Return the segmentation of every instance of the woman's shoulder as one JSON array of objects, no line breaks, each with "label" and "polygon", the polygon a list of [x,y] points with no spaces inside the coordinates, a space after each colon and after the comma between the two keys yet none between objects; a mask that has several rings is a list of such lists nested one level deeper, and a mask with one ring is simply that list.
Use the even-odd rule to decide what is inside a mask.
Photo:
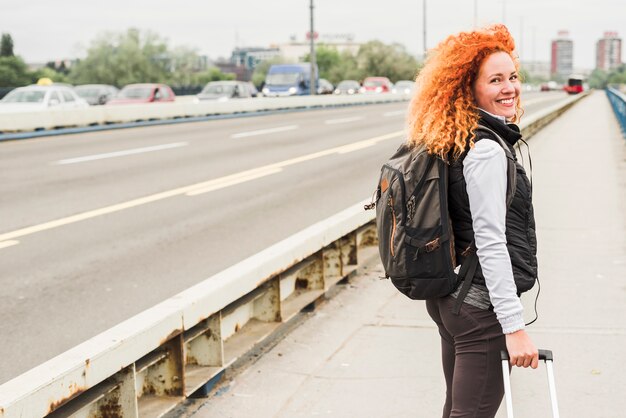
[{"label": "woman's shoulder", "polygon": [[494,140],[490,138],[483,137],[475,141],[474,146],[468,152],[466,158],[474,159],[479,160],[484,160],[496,158],[505,157],[504,151],[499,143]]}]

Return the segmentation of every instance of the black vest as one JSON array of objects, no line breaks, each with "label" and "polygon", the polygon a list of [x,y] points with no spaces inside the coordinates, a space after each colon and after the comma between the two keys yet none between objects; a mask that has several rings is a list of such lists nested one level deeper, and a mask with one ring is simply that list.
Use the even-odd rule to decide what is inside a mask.
[{"label": "black vest", "polygon": [[[532,288],[537,277],[537,264],[536,253],[537,247],[534,216],[532,202],[532,194],[530,183],[522,166],[516,161],[517,184],[513,200],[507,212],[506,219],[506,232],[507,248],[511,259],[513,273],[518,293],[522,293]],[[457,161],[451,160],[449,171],[449,211],[454,231],[457,262],[462,263],[464,259],[463,252],[473,243],[474,235],[469,203],[463,171],[463,162],[470,145]],[[512,124],[506,125],[495,118],[481,111],[480,123],[496,132],[507,143],[512,154],[516,155],[513,145],[520,139],[521,135],[517,126]],[[472,283],[485,285],[484,277],[479,264]],[[477,140],[498,140],[485,131],[477,131]]]}]

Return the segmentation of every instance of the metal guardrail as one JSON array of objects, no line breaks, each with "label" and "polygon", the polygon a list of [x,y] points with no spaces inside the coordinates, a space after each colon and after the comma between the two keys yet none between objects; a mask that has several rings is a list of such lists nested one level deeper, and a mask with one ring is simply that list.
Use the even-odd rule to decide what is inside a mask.
[{"label": "metal guardrail", "polygon": [[622,135],[626,139],[626,95],[616,89],[612,88],[607,88],[606,92],[615,114],[620,124]]},{"label": "metal guardrail", "polygon": [[82,109],[45,109],[37,111],[12,113],[2,113],[0,108],[0,133],[7,133],[75,127],[102,126],[142,121],[175,120],[233,114],[283,110],[328,107],[394,102],[408,100],[409,95],[386,93],[388,94],[363,94],[350,96],[342,95],[307,96],[274,98],[266,97],[225,101],[211,101],[195,103],[191,100],[183,100],[171,103],[161,103],[94,106]]},{"label": "metal guardrail", "polygon": [[[322,298],[332,286],[353,274],[364,259],[377,254],[373,212],[364,212],[361,202],[239,263],[114,327],[0,386],[0,418],[21,418],[49,416],[98,417],[159,417],[193,394],[206,390],[219,380],[229,366],[295,316],[305,307]],[[523,122],[521,131],[527,138],[585,95],[579,95],[562,102]]]},{"label": "metal guardrail", "polygon": [[164,414],[195,392],[218,380],[227,367],[308,305],[319,299],[335,284],[353,274],[369,249],[372,257],[376,252],[376,234],[372,225],[373,213],[364,211],[362,202],[283,241],[225,270],[10,381],[0,387],[0,418],[55,416],[155,417]]}]

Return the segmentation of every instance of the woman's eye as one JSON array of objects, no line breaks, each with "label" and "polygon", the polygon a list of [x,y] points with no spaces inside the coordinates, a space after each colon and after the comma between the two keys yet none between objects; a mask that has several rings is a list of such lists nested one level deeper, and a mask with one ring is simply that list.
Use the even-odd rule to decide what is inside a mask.
[{"label": "woman's eye", "polygon": [[495,78],[491,80],[492,84],[494,82],[500,82],[500,78]]},{"label": "woman's eye", "polygon": [[518,79],[518,75],[512,75],[510,79],[512,80],[516,80]]}]

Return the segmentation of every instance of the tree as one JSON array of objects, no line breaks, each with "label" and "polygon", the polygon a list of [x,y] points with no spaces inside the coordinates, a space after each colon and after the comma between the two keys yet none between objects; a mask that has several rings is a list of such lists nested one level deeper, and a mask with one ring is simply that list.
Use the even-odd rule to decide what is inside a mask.
[{"label": "tree", "polygon": [[[339,66],[342,58],[336,48],[332,46],[327,46],[321,43],[316,49],[316,62],[319,73],[319,77],[327,79],[332,82],[331,77],[331,72],[333,68]],[[304,58],[304,62],[310,62],[310,54],[307,54]]]},{"label": "tree", "polygon": [[16,56],[0,56],[0,87],[16,87],[25,85],[31,83],[31,76],[28,71],[27,66],[21,58]]},{"label": "tree", "polygon": [[257,64],[253,73],[252,78],[252,82],[255,86],[259,87],[264,83],[267,73],[272,65],[277,64],[281,64],[286,63],[285,59],[281,57],[276,57],[271,59],[262,61]]},{"label": "tree", "polygon": [[588,78],[588,83],[591,88],[602,89],[606,88],[608,79],[608,75],[605,70],[598,69],[594,69]]},{"label": "tree", "polygon": [[12,57],[14,56],[14,52],[13,50],[14,46],[13,41],[11,35],[7,33],[3,33],[0,42],[0,57]]},{"label": "tree", "polygon": [[88,51],[87,57],[75,65],[70,72],[69,77],[70,81],[76,84],[99,83],[121,86],[132,83],[147,82],[161,82],[166,81],[170,59],[167,53],[167,46],[165,41],[160,39],[158,35],[152,32],[141,34],[138,29],[132,28],[121,34],[109,33],[102,34],[93,41]]},{"label": "tree", "polygon": [[416,59],[408,53],[403,45],[396,43],[387,45],[379,41],[370,41],[360,47],[356,57],[357,65],[367,76],[386,76],[393,82],[400,80],[414,80],[421,66]]}]

